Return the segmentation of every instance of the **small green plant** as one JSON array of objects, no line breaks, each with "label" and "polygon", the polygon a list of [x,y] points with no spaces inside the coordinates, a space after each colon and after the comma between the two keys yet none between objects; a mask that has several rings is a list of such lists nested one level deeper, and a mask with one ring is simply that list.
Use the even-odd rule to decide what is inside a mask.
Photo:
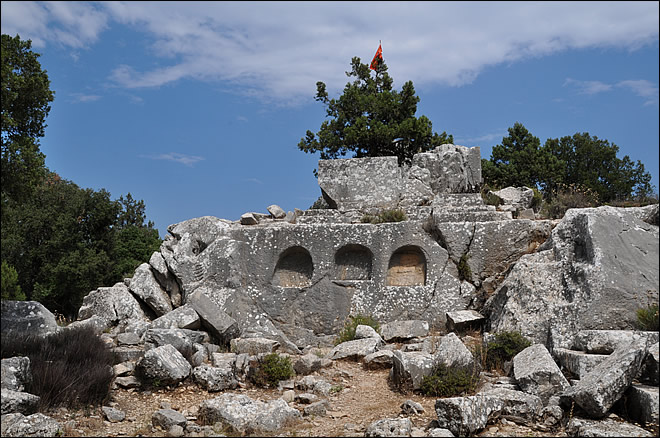
[{"label": "small green plant", "polygon": [[[515,331],[504,331],[495,334],[495,338],[487,343],[485,349],[482,348],[480,353],[482,357],[479,358],[485,363],[486,368],[490,370],[497,369],[501,369],[504,363],[511,360],[514,356],[532,344],[532,343],[519,332]],[[485,360],[483,356],[485,355]]]},{"label": "small green plant", "polygon": [[331,386],[330,391],[329,389],[330,394],[336,394],[340,392],[344,389],[344,386],[340,384],[336,384],[336,385]]},{"label": "small green plant", "polygon": [[399,209],[389,209],[380,211],[377,215],[366,214],[361,218],[361,222],[365,223],[377,224],[384,223],[400,222],[408,220],[404,210]]},{"label": "small green plant", "polygon": [[468,280],[466,281],[471,281],[472,277],[472,272],[468,262],[470,256],[466,253],[461,256],[461,257],[457,266],[459,280],[463,281]]},{"label": "small green plant", "polygon": [[475,369],[467,367],[448,367],[442,363],[436,367],[431,375],[423,377],[420,387],[420,390],[424,395],[438,397],[452,397],[474,392],[478,381],[478,374]]},{"label": "small green plant", "polygon": [[274,387],[282,380],[286,380],[294,376],[295,373],[289,357],[281,356],[277,353],[270,353],[259,359],[256,368],[251,370],[249,378],[256,386],[265,387],[269,386]]},{"label": "small green plant", "polygon": [[638,309],[636,313],[637,317],[638,325],[641,330],[648,331],[660,331],[659,320],[659,308],[658,304],[652,304],[647,307]]},{"label": "small green plant", "polygon": [[492,205],[496,207],[503,204],[503,200],[498,196],[493,193],[491,188],[487,185],[483,185],[480,192],[482,199],[486,205]]},{"label": "small green plant", "polygon": [[378,333],[380,329],[380,326],[377,320],[370,316],[369,316],[359,314],[354,316],[350,316],[334,342],[335,345],[345,342],[350,341],[355,339],[355,331],[358,325],[364,325],[371,326]]}]

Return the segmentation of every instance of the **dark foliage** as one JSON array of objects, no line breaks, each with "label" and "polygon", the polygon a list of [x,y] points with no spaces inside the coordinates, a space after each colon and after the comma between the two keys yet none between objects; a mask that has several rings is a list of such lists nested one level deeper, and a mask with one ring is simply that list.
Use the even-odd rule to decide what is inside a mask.
[{"label": "dark foliage", "polygon": [[1,357],[27,356],[30,360],[32,379],[26,387],[26,391],[41,397],[39,410],[62,406],[75,408],[91,404],[99,405],[106,401],[114,375],[112,367],[114,360],[113,353],[90,328],[63,329],[52,335],[42,336],[14,333],[3,333],[1,344]]},{"label": "dark foliage", "polygon": [[431,375],[423,377],[420,388],[421,393],[427,396],[442,397],[450,397],[457,396],[474,392],[479,379],[478,373],[475,368],[463,367],[448,367],[444,364],[439,364],[434,370]]},{"label": "dark foliage", "polygon": [[282,356],[276,353],[271,353],[259,359],[258,364],[255,368],[251,368],[249,374],[249,380],[257,386],[264,387],[276,387],[281,380],[287,380],[295,375],[291,361],[288,357]]}]

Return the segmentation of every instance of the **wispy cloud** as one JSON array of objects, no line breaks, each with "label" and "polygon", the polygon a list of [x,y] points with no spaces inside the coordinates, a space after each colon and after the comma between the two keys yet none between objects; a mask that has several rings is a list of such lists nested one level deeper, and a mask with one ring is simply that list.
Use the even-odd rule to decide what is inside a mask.
[{"label": "wispy cloud", "polygon": [[[658,2],[602,2],[596,7],[586,2],[384,2],[376,8],[369,2],[264,2],[257,5],[251,2],[3,2],[2,27],[5,33],[19,33],[34,40],[37,46],[54,43],[75,48],[91,46],[109,26],[126,25],[145,35],[148,62],[117,65],[107,75],[115,85],[129,89],[156,87],[184,79],[219,81],[236,87],[241,93],[266,101],[310,101],[314,95],[316,80],[327,83],[329,92],[339,92],[345,84],[350,58],[357,55],[366,63],[373,56],[379,40],[383,40],[383,53],[392,77],[410,79],[416,84],[440,84],[455,86],[468,84],[489,67],[573,49],[614,47],[632,50],[658,41]],[[585,92],[601,92],[597,83],[584,88]]]},{"label": "wispy cloud", "polygon": [[578,89],[579,94],[584,94],[591,95],[609,91],[613,88],[612,85],[607,84],[599,81],[584,81],[576,80],[571,78],[567,78],[563,85],[566,86],[572,86]]},{"label": "wispy cloud", "polygon": [[141,157],[150,159],[155,160],[163,160],[175,162],[182,164],[189,167],[193,167],[196,163],[205,159],[204,157],[188,155],[173,152],[169,152],[171,153],[156,155],[141,155]]},{"label": "wispy cloud", "polygon": [[72,93],[70,94],[71,98],[71,102],[74,103],[84,103],[93,102],[97,101],[101,99],[100,95],[89,94],[77,93]]},{"label": "wispy cloud", "polygon": [[659,89],[658,85],[646,80],[624,80],[626,81],[621,81],[616,84],[619,87],[630,89],[632,91],[637,95],[645,99],[645,105],[657,105],[659,101]]},{"label": "wispy cloud", "polygon": [[646,80],[625,80],[610,84],[598,81],[581,81],[570,78],[567,78],[564,83],[564,86],[571,86],[577,89],[580,94],[594,95],[600,93],[613,91],[616,88],[632,91],[637,96],[644,98],[645,102],[644,105],[658,105],[658,100],[659,90],[658,85]]},{"label": "wispy cloud", "polygon": [[494,142],[499,142],[503,137],[507,136],[507,130],[499,131],[478,136],[474,137],[463,137],[465,138],[457,137],[455,139],[455,144],[458,144],[466,146],[481,146],[486,143],[490,144]]},{"label": "wispy cloud", "polygon": [[261,185],[264,182],[257,178],[244,178],[240,181],[245,182],[252,183]]}]

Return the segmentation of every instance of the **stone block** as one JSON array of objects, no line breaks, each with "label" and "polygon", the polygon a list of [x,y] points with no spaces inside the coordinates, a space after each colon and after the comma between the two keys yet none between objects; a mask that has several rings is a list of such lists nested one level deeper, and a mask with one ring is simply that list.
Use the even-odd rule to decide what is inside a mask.
[{"label": "stone block", "polygon": [[535,344],[524,349],[513,358],[513,374],[517,383],[524,392],[539,396],[546,405],[550,397],[568,388],[570,385],[546,348],[543,344]]},{"label": "stone block", "polygon": [[485,317],[475,310],[459,310],[446,313],[447,322],[446,325],[448,332],[462,332],[471,329],[480,329]]}]

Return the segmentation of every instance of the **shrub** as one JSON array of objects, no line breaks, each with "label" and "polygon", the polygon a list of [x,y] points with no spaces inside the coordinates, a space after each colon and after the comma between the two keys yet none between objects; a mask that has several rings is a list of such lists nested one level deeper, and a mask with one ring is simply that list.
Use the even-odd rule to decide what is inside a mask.
[{"label": "shrub", "polygon": [[543,206],[541,211],[544,216],[557,219],[561,219],[569,208],[582,208],[595,207],[599,205],[598,193],[584,186],[574,184],[568,185],[560,184],[557,189],[553,190],[549,200]]},{"label": "shrub", "polygon": [[481,189],[480,192],[482,199],[486,205],[492,205],[496,207],[503,204],[503,200],[498,196],[493,193],[491,188],[486,184],[484,184]]},{"label": "shrub", "polygon": [[401,222],[407,220],[406,212],[401,209],[389,209],[380,211],[377,215],[366,214],[361,218],[361,222],[364,223],[378,224],[383,223]]},{"label": "shrub", "polygon": [[641,308],[636,311],[637,317],[638,325],[641,330],[650,331],[659,331],[660,328],[659,323],[659,308],[658,304],[653,304],[645,308]]},{"label": "shrub", "polygon": [[501,369],[504,362],[510,361],[514,356],[532,344],[532,343],[519,332],[513,331],[503,331],[495,334],[495,338],[487,343],[485,349],[481,349],[479,353],[481,361],[488,370]]},{"label": "shrub", "polygon": [[471,269],[468,263],[469,256],[467,253],[462,255],[457,266],[459,280],[464,281],[464,280],[471,281],[472,275]]},{"label": "shrub", "polygon": [[443,397],[451,397],[466,394],[474,391],[478,382],[478,375],[473,368],[461,367],[448,367],[444,364],[439,364],[434,370],[431,375],[423,377],[420,387],[421,393],[428,396]]},{"label": "shrub", "polygon": [[107,399],[114,374],[112,367],[114,363],[114,355],[108,346],[89,328],[80,327],[72,329],[66,329],[47,336],[38,336],[13,333],[9,336],[2,335],[1,357],[27,356],[30,360],[32,379],[26,386],[26,392],[40,396],[40,410],[61,406],[76,408],[85,405],[100,405]]},{"label": "shrub", "polygon": [[370,316],[368,316],[359,314],[355,316],[350,316],[346,322],[343,329],[341,330],[334,343],[335,345],[355,339],[355,332],[358,325],[365,325],[370,326],[379,333],[380,329],[380,326],[377,320]]},{"label": "shrub", "polygon": [[274,387],[282,380],[286,380],[294,376],[294,371],[289,357],[281,356],[276,353],[270,353],[259,359],[256,368],[250,371],[250,379],[252,383],[258,386],[263,387],[269,386]]}]

